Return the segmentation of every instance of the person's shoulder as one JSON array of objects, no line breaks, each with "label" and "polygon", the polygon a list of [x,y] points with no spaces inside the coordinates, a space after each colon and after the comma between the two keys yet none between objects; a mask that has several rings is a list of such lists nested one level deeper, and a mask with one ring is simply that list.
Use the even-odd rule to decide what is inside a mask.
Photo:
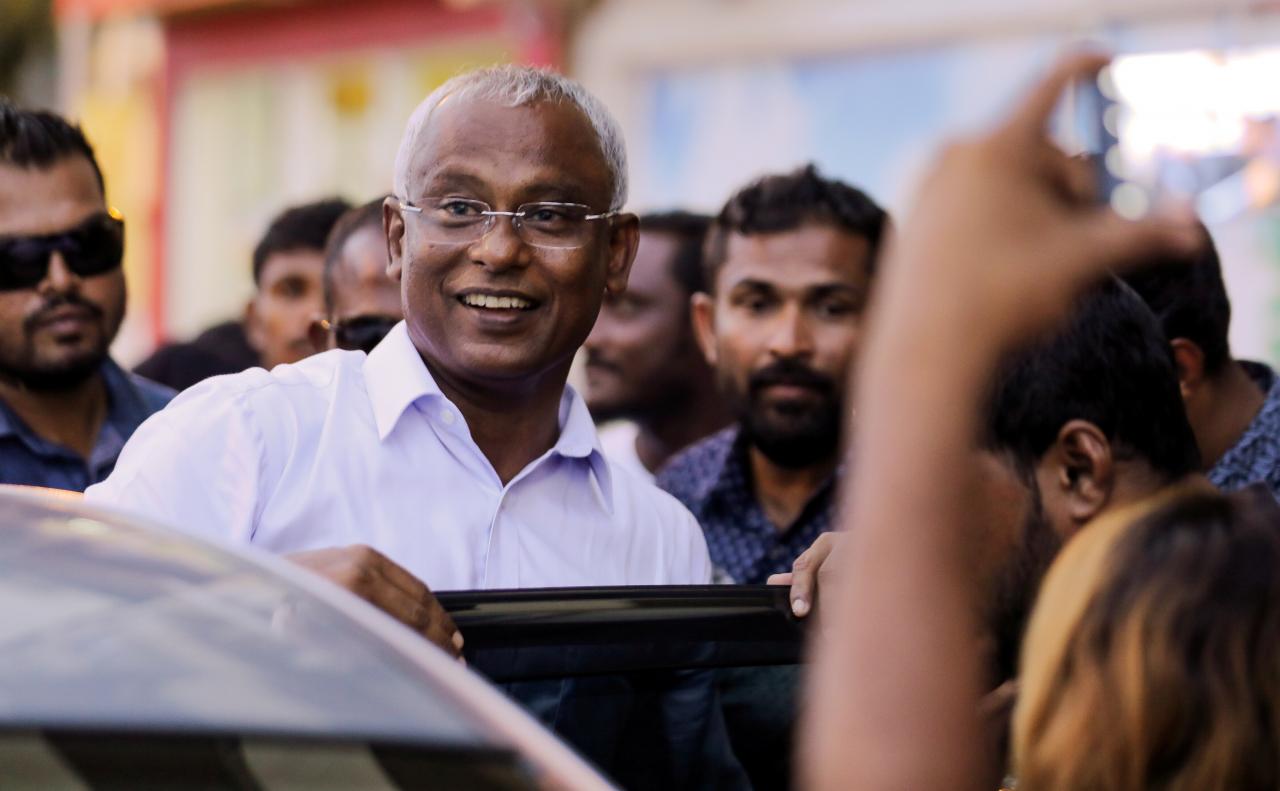
[{"label": "person's shoulder", "polygon": [[691,445],[674,455],[658,472],[655,478],[655,485],[686,503],[698,498],[721,472],[738,434],[738,426],[734,424]]},{"label": "person's shoulder", "polygon": [[364,353],[333,350],[309,357],[297,363],[279,365],[269,371],[259,367],[208,378],[179,393],[170,404],[167,412],[204,413],[217,414],[233,409],[266,415],[277,415],[325,409],[335,399],[340,388],[363,387],[362,365],[365,358]]},{"label": "person's shoulder", "polygon": [[177,391],[169,386],[156,382],[136,373],[126,372],[128,379],[139,395],[148,413],[153,413],[161,410],[177,395]]}]

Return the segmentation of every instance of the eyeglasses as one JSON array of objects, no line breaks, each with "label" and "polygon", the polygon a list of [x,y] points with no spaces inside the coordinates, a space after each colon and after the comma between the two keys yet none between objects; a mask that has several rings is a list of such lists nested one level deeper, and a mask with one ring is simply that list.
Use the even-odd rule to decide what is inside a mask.
[{"label": "eyeglasses", "polygon": [[60,253],[68,269],[78,277],[89,277],[106,273],[120,266],[123,254],[124,221],[117,213],[111,210],[93,216],[72,229],[60,233],[41,236],[22,236],[0,237],[0,292],[36,288],[47,276],[50,258],[54,252]]},{"label": "eyeglasses", "polygon": [[522,204],[513,211],[496,211],[482,201],[458,198],[429,197],[423,199],[421,206],[400,200],[401,209],[418,215],[428,241],[444,244],[464,244],[477,241],[490,232],[499,216],[510,217],[515,233],[525,243],[536,247],[554,249],[569,249],[581,247],[591,240],[592,221],[611,219],[617,212],[596,213],[588,206],[573,203],[543,202]]},{"label": "eyeglasses", "polygon": [[390,332],[399,321],[399,319],[387,316],[371,315],[363,315],[344,320],[329,321],[321,320],[324,327],[332,332],[337,348],[348,350],[359,350],[368,353]]}]

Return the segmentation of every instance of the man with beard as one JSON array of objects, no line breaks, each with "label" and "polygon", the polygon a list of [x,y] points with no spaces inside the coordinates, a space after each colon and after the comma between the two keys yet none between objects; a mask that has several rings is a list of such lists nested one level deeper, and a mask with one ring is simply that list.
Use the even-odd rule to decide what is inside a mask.
[{"label": "man with beard", "polygon": [[[1201,458],[1181,403],[1173,357],[1156,318],[1136,293],[1116,279],[1109,279],[1079,299],[1066,325],[1040,343],[1007,357],[997,372],[987,401],[981,446],[973,451],[971,470],[974,536],[968,566],[982,594],[981,642],[989,648],[988,689],[1016,677],[1019,645],[1041,580],[1062,546],[1079,530],[1104,515],[1142,501],[1162,489],[1197,475]],[[840,555],[850,536],[831,532],[820,537],[794,564],[794,573],[771,576],[769,584],[790,584],[793,612],[802,617],[813,611],[814,597],[831,598],[839,582]],[[1008,685],[988,699],[995,739],[1000,739],[1011,698]]]},{"label": "man with beard", "polygon": [[[999,678],[1012,677],[1022,627],[1042,575],[1062,545],[1084,525],[1106,511],[1133,503],[1197,472],[1200,456],[1193,433],[1180,404],[1174,361],[1155,316],[1132,289],[1112,278],[1079,300],[1069,322],[1049,338],[1007,359],[996,375],[986,407],[984,434],[973,458],[982,511],[980,521],[985,526],[979,572],[989,593],[986,623],[996,651]],[[815,598],[835,584],[832,554],[843,543],[843,534],[825,534],[795,561],[793,573],[772,575],[769,584],[790,584],[793,610],[801,618],[812,611]]]},{"label": "man with beard", "polygon": [[625,292],[606,296],[594,328],[585,344],[588,406],[597,422],[614,421],[599,432],[602,446],[608,457],[648,478],[678,451],[724,427],[729,421],[711,371],[696,342],[690,318],[690,299],[694,294],[705,291],[702,248],[712,217],[678,211],[641,216],[640,242]]},{"label": "man with beard", "polygon": [[790,569],[793,560],[831,526],[833,490],[840,460],[839,438],[846,380],[856,355],[858,335],[876,257],[887,223],[887,213],[862,192],[842,182],[824,178],[811,165],[792,173],[765,177],[734,194],[710,228],[706,249],[707,293],[693,297],[693,320],[698,341],[739,422],[682,452],[658,476],[657,483],[684,503],[700,521],[716,569],[738,584],[762,583],[771,574]]},{"label": "man with beard", "polygon": [[108,349],[122,321],[126,295],[122,268],[124,220],[106,205],[103,179],[92,149],[80,130],[54,114],[22,110],[0,98],[0,482],[82,491],[111,472],[124,443],[146,417],[163,407],[174,394],[170,390],[125,372],[108,357]]}]

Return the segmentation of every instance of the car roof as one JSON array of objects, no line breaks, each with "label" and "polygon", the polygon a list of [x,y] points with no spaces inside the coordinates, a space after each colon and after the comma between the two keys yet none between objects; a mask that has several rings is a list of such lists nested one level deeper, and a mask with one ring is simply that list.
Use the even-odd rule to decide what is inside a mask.
[{"label": "car roof", "polygon": [[492,729],[445,683],[310,587],[264,560],[63,500],[0,491],[0,713],[0,727],[160,729],[169,732],[223,732],[385,740],[474,748],[494,746]]}]

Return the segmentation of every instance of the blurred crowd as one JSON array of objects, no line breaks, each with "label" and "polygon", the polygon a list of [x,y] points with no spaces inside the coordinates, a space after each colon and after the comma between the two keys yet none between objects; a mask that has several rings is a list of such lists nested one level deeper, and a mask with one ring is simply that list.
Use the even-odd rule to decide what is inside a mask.
[{"label": "blurred crowd", "polygon": [[[1050,115],[1071,80],[1091,79],[1101,59],[1065,58],[995,129],[940,152],[907,213],[895,220],[867,193],[808,166],[744,182],[717,213],[628,213],[626,145],[608,109],[571,78],[510,65],[462,73],[425,98],[406,125],[388,194],[283,207],[247,260],[256,289],[243,314],[125,370],[108,353],[127,306],[122,261],[126,218],[110,207],[91,141],[67,119],[0,100],[0,483],[84,491],[86,500],[218,541],[245,543],[282,555],[366,599],[454,655],[465,642],[431,590],[718,583],[787,585],[795,617],[817,619],[794,772],[804,788],[832,788],[1207,789],[1280,788],[1280,381],[1267,365],[1233,357],[1228,341],[1231,311],[1213,238],[1190,213],[1122,219],[1100,202],[1090,163],[1057,150],[1046,136]],[[745,759],[705,749],[715,723],[693,737],[718,765],[690,787],[771,787]]]}]

